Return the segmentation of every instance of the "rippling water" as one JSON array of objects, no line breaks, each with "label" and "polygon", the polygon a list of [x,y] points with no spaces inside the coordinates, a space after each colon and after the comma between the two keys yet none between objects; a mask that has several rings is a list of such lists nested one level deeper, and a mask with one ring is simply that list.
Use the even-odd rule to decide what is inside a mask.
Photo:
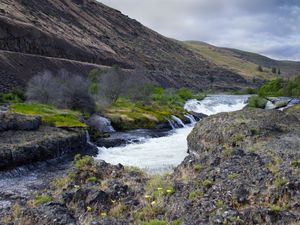
[{"label": "rippling water", "polygon": [[[167,172],[172,170],[172,168],[180,164],[187,155],[187,143],[186,138],[193,128],[193,124],[183,128],[177,129],[171,132],[168,136],[157,138],[146,139],[143,143],[131,144],[122,147],[106,148],[99,148],[99,153],[97,157],[98,159],[102,159],[110,163],[115,164],[120,163],[124,165],[135,166],[144,169],[148,172],[153,173]],[[243,95],[244,96],[230,95],[212,95],[201,101],[193,100],[188,101],[185,106],[186,110],[211,115],[223,112],[236,111],[241,109],[247,104],[245,103],[249,96]]]}]

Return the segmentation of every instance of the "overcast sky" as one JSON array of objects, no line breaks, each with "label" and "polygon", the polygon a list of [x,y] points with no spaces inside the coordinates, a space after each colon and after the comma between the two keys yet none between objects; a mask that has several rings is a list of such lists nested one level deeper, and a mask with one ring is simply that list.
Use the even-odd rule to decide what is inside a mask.
[{"label": "overcast sky", "polygon": [[260,53],[278,59],[285,59],[300,60],[300,0],[99,0],[103,3],[119,10],[124,14],[139,21],[146,26],[166,36],[182,40],[195,40],[204,41],[219,46],[230,47]]}]

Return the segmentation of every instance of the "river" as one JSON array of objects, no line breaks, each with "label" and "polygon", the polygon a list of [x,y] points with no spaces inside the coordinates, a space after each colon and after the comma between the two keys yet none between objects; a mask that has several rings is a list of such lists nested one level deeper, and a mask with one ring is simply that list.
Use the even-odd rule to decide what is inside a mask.
[{"label": "river", "polygon": [[[175,167],[180,164],[187,155],[187,143],[186,138],[193,128],[194,124],[191,124],[184,127],[170,131],[168,135],[163,137],[146,139],[141,143],[133,143],[122,147],[104,148],[99,148],[99,155],[95,158],[104,160],[112,164],[116,164],[120,163],[124,165],[138,167],[150,173],[155,173],[170,172]],[[199,113],[202,113],[208,115],[212,115],[223,112],[237,111],[245,107],[246,103],[245,103],[249,96],[247,95],[211,95],[201,101],[193,100],[189,100],[185,105],[185,109]]]},{"label": "river", "polygon": [[[99,153],[96,159],[101,159],[113,164],[120,163],[124,165],[135,166],[145,170],[151,173],[157,173],[170,172],[175,167],[180,164],[187,155],[187,143],[186,138],[193,128],[193,123],[182,128],[170,131],[167,136],[155,138],[145,137],[142,143],[133,143],[122,147],[106,148],[99,148]],[[66,156],[60,158],[17,168],[11,171],[4,172],[0,172],[0,210],[10,206],[10,202],[5,199],[10,198],[16,197],[27,198],[32,191],[39,189],[46,188],[48,182],[57,176],[64,174],[72,165],[70,156]],[[221,112],[235,111],[243,108],[248,97],[247,96],[217,95],[207,96],[203,101],[191,100],[186,103],[185,108],[193,111],[211,115]]]}]

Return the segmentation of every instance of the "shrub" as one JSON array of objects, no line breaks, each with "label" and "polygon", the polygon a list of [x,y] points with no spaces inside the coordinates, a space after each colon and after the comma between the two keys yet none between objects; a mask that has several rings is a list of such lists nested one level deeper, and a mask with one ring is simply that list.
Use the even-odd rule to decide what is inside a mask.
[{"label": "shrub", "polygon": [[25,100],[25,96],[23,92],[17,89],[11,92],[5,93],[0,93],[0,103],[17,103],[24,102]]},{"label": "shrub", "polygon": [[247,105],[248,107],[257,108],[262,108],[264,109],[267,103],[267,100],[261,97],[257,96],[251,96],[248,100],[248,105]]},{"label": "shrub", "polygon": [[95,177],[89,177],[89,179],[88,177],[86,181],[91,183],[95,183],[97,180],[97,178]]},{"label": "shrub", "polygon": [[81,169],[85,167],[86,166],[91,166],[93,162],[93,158],[90,156],[85,156],[81,157],[80,155],[76,155],[74,159],[75,160],[74,164],[75,162],[75,166],[77,169]]}]

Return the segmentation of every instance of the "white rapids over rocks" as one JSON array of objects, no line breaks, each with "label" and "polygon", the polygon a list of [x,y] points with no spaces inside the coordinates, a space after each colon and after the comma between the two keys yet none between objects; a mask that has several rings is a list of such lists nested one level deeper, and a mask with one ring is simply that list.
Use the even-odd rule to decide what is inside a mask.
[{"label": "white rapids over rocks", "polygon": [[[127,166],[133,166],[138,167],[150,173],[157,173],[170,172],[175,167],[180,164],[187,155],[187,143],[186,138],[193,128],[195,123],[184,126],[183,128],[175,129],[167,136],[147,139],[142,143],[135,143],[120,147],[106,148],[99,148],[99,155],[95,158],[103,160],[109,163],[116,164],[120,163]],[[249,95],[211,95],[200,101],[194,100],[190,100],[186,103],[185,108],[186,110],[209,115],[218,114],[216,113],[235,111],[242,109],[246,104],[246,100],[248,99]]]}]

